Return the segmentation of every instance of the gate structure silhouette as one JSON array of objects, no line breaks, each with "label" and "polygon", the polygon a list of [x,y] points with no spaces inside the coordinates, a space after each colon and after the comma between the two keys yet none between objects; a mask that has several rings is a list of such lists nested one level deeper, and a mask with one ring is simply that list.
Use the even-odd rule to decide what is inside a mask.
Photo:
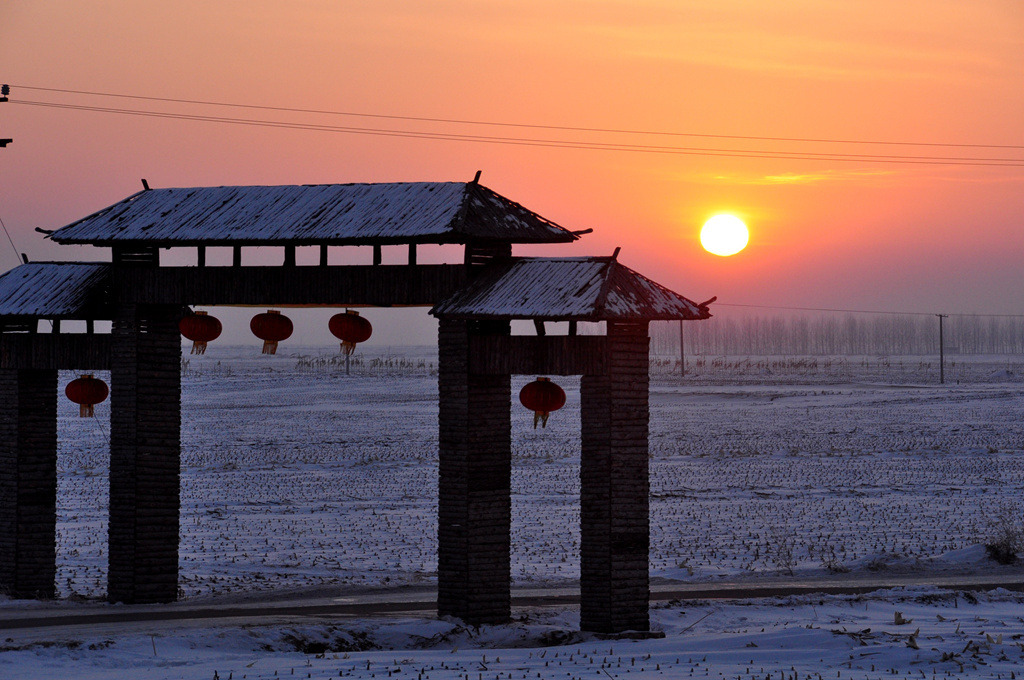
[{"label": "gate structure silhouette", "polygon": [[[709,318],[708,303],[696,304],[640,275],[611,257],[539,258],[512,257],[513,243],[570,243],[587,231],[571,232],[478,184],[479,175],[471,182],[147,189],[47,235],[56,242],[111,248],[111,261],[26,263],[0,276],[0,588],[16,597],[54,597],[56,567],[57,370],[110,370],[111,379],[110,483],[108,600],[127,603],[169,602],[177,598],[180,509],[180,320],[195,305],[289,307],[427,306],[439,320],[439,511],[438,612],[476,624],[508,621],[510,613],[511,374],[581,375],[581,628],[606,633],[649,630],[648,323],[653,320]],[[416,248],[422,244],[461,244],[466,249],[463,264],[420,265]],[[373,265],[330,265],[330,246],[372,246]],[[243,247],[283,246],[281,266],[242,266]],[[160,266],[160,249],[197,248],[197,267]],[[206,266],[206,247],[232,247],[232,266]],[[408,247],[407,264],[382,265],[382,246]],[[296,247],[319,246],[318,265],[297,266]],[[511,335],[511,320],[533,320],[537,335]],[[604,335],[577,335],[579,321],[604,322]],[[66,320],[86,321],[86,333],[60,332]],[[568,335],[548,335],[549,322],[568,322]],[[111,320],[111,333],[96,333],[96,320]],[[44,321],[52,322],[52,333],[38,332]]]}]

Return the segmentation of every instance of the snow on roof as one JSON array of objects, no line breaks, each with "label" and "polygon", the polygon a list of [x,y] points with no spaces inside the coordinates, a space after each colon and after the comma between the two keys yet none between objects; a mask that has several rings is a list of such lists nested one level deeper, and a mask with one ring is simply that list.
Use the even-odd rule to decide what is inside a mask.
[{"label": "snow on roof", "polygon": [[0,276],[0,316],[31,316],[49,318],[91,318],[102,301],[103,292],[107,283],[110,265],[102,263],[48,262],[22,264]]},{"label": "snow on roof", "polygon": [[706,305],[699,305],[620,264],[612,257],[591,257],[587,258],[515,258],[493,264],[467,286],[433,308],[430,313],[440,317],[467,318],[572,320],[692,320],[710,318],[710,313]]},{"label": "snow on roof", "polygon": [[476,183],[422,182],[410,183],[208,187],[145,190],[56,231],[49,237],[58,243],[106,245],[129,242],[183,245],[229,245],[282,243],[297,245],[378,243],[460,243],[475,239],[492,239],[522,243],[570,242],[578,238],[573,233]]}]

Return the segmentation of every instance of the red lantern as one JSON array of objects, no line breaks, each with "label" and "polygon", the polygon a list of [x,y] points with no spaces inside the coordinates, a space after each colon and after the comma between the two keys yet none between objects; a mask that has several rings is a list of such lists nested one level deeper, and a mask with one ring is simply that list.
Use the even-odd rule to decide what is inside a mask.
[{"label": "red lantern", "polygon": [[331,317],[329,324],[329,330],[336,337],[341,340],[341,351],[348,356],[353,353],[357,343],[364,342],[372,336],[372,324],[355,310],[347,310],[344,314],[339,313]]},{"label": "red lantern", "polygon": [[293,325],[290,319],[282,314],[277,310],[269,310],[265,313],[259,314],[253,317],[250,323],[250,328],[254,335],[264,341],[262,353],[275,355],[278,343],[290,337],[293,331]]},{"label": "red lantern", "polygon": [[80,417],[94,417],[94,405],[103,402],[109,394],[109,390],[105,382],[95,378],[90,374],[85,374],[69,383],[64,390],[68,399],[80,405]]},{"label": "red lantern", "polygon": [[549,414],[561,408],[566,403],[566,396],[562,388],[545,377],[540,377],[523,387],[520,393],[520,401],[527,408],[534,411],[534,428],[536,428],[539,420],[545,428]]},{"label": "red lantern", "polygon": [[190,314],[182,318],[179,324],[180,333],[186,338],[193,341],[191,354],[205,354],[207,343],[216,339],[222,333],[222,324],[217,318],[209,315],[204,311],[197,311],[193,314]]}]

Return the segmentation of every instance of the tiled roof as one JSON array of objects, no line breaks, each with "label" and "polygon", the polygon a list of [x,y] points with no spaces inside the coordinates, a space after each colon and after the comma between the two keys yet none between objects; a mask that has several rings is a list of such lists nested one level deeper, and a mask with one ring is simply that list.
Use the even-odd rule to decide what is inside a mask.
[{"label": "tiled roof", "polygon": [[95,314],[102,305],[110,268],[109,264],[100,263],[54,262],[26,263],[0,275],[0,316],[30,316],[46,318],[95,318]]},{"label": "tiled roof", "polygon": [[473,319],[610,320],[694,320],[711,317],[706,305],[699,305],[620,264],[612,257],[590,257],[586,258],[514,258],[493,264],[464,288],[431,310],[435,316]]},{"label": "tiled roof", "polygon": [[480,238],[522,243],[572,242],[578,236],[476,183],[420,182],[410,183],[210,187],[144,190],[100,211],[55,231],[50,237],[58,243],[107,245],[132,242],[145,244],[192,245],[290,244],[295,245],[393,243],[460,243]]}]

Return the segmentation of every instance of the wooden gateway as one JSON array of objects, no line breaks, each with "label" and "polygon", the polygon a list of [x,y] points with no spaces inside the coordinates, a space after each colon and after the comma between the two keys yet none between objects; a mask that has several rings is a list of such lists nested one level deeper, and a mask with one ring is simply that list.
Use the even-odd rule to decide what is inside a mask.
[{"label": "wooden gateway", "polygon": [[[108,600],[127,603],[170,602],[177,598],[180,515],[180,320],[191,305],[326,306],[429,306],[439,321],[439,511],[438,612],[476,624],[508,621],[510,614],[511,374],[581,375],[582,427],[581,496],[581,628],[606,633],[648,630],[649,483],[648,478],[648,322],[707,319],[710,311],[630,270],[612,257],[554,258],[512,257],[513,243],[572,243],[584,232],[570,232],[477,183],[415,183],[147,189],[48,235],[55,243],[111,247],[110,263],[27,263],[0,276],[0,587],[17,598],[55,596],[57,370],[109,370],[111,377],[110,483]],[[462,264],[420,265],[415,254],[418,244],[462,244],[466,253]],[[330,265],[328,246],[372,246],[373,265]],[[243,266],[242,250],[251,245],[284,247],[280,266]],[[196,247],[197,267],[160,266],[160,249]],[[232,266],[206,266],[206,247],[232,247]],[[382,246],[407,246],[407,264],[382,265]],[[319,246],[319,265],[298,267],[294,250],[299,246]],[[605,335],[577,335],[579,321],[604,321]],[[511,335],[511,320],[533,320],[536,335]],[[86,321],[86,333],[61,333],[64,320]],[[568,335],[548,335],[546,322],[568,321]],[[111,333],[96,333],[96,320],[111,320]],[[52,333],[38,333],[40,322],[52,322]]]}]

